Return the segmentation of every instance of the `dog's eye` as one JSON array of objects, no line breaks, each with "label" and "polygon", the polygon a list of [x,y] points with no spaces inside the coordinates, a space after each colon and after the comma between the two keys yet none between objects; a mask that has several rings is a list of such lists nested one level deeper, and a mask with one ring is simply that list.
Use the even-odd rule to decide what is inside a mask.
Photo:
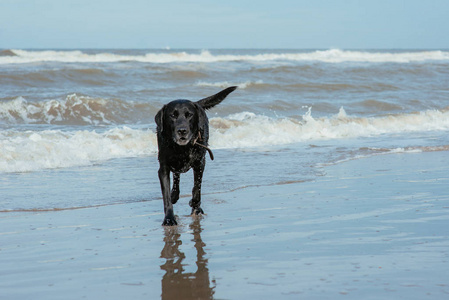
[{"label": "dog's eye", "polygon": [[193,116],[193,114],[189,112],[186,112],[185,115],[186,118],[189,118]]},{"label": "dog's eye", "polygon": [[180,114],[176,111],[174,111],[170,116],[171,118],[176,119],[178,116]]}]

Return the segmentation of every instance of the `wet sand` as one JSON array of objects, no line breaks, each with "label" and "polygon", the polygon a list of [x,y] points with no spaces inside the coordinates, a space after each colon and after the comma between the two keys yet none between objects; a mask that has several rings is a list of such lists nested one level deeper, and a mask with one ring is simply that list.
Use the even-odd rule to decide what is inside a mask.
[{"label": "wet sand", "polygon": [[449,158],[446,152],[383,155],[322,167],[322,176],[312,182],[290,182],[269,186],[254,186],[218,194],[206,191],[202,205],[207,215],[201,218],[189,217],[188,197],[182,198],[175,207],[179,226],[172,228],[162,228],[162,200],[156,199],[139,202],[79,209],[41,212],[4,212],[0,214],[0,299],[288,299],[444,299],[449,297]]}]

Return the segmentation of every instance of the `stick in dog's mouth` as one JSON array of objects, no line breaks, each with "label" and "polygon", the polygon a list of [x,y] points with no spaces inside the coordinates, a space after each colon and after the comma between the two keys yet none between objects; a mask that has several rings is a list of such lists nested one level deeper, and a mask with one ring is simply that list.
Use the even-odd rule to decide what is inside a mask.
[{"label": "stick in dog's mouth", "polygon": [[208,152],[210,156],[211,160],[214,160],[214,156],[211,150],[211,149],[206,146],[201,144],[196,141],[194,141],[194,145],[197,145],[202,147],[206,149]]},{"label": "stick in dog's mouth", "polygon": [[198,143],[198,140],[202,140],[201,134],[202,133],[198,132],[198,137],[193,141],[193,145],[197,145],[201,147],[206,149],[208,152],[211,159],[212,160],[214,160],[214,156],[210,148],[202,144]]}]

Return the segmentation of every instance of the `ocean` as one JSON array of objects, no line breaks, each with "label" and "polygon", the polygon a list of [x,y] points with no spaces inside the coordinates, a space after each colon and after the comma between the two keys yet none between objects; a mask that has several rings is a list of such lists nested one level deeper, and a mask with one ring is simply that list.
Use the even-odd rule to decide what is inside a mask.
[{"label": "ocean", "polygon": [[[43,299],[59,299],[69,292],[76,299],[84,297],[113,299],[133,295],[135,299],[148,299],[148,295],[168,299],[182,282],[205,287],[206,299],[237,299],[242,295],[264,299],[282,298],[297,299],[299,293],[310,299],[371,299],[395,299],[399,296],[416,300],[431,294],[435,300],[448,293],[444,272],[447,268],[447,158],[449,147],[449,50],[317,50],[243,49],[71,50],[27,50],[11,49],[0,51],[0,220],[0,253],[3,258],[2,291],[16,299],[29,299],[30,295]],[[219,105],[208,111],[210,126],[210,145],[216,160],[207,159],[202,188],[202,207],[206,213],[203,219],[191,221],[188,203],[193,182],[192,170],[181,176],[181,199],[174,207],[180,226],[172,232],[162,228],[163,210],[159,180],[154,116],[164,104],[176,99],[199,100],[234,85],[239,87]],[[185,299],[197,299],[193,290],[184,285]]]},{"label": "ocean", "polygon": [[449,151],[449,51],[413,50],[354,51],[334,49],[328,50],[269,50],[10,50],[0,58],[0,172],[2,179],[2,210],[60,209],[134,201],[152,201],[160,198],[154,115],[166,103],[175,99],[198,100],[233,85],[240,87],[221,104],[208,113],[211,127],[210,145],[218,157],[206,167],[204,193],[213,193],[259,185],[263,186],[293,181],[311,180],[320,175],[320,166],[363,157],[401,152]]}]

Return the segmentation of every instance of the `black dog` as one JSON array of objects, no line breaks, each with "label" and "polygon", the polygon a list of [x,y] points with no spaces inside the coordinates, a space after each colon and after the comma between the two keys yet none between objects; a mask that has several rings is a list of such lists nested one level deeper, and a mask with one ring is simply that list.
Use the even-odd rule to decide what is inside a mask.
[{"label": "black dog", "polygon": [[[170,226],[177,225],[174,214],[173,206],[179,199],[179,192],[180,173],[184,173],[193,167],[194,175],[194,186],[192,192],[192,199],[189,204],[192,208],[192,214],[205,214],[200,206],[201,202],[201,188],[203,172],[205,167],[205,154],[207,149],[213,161],[212,152],[207,148],[209,135],[209,123],[205,110],[210,109],[225,99],[227,95],[234,91],[237,87],[233,86],[226,89],[214,95],[195,102],[187,100],[176,100],[164,105],[162,109],[156,114],[155,121],[157,125],[158,155],[160,166],[158,173],[163,197],[165,217],[162,225]],[[170,172],[173,172],[173,187],[170,193]]]}]

